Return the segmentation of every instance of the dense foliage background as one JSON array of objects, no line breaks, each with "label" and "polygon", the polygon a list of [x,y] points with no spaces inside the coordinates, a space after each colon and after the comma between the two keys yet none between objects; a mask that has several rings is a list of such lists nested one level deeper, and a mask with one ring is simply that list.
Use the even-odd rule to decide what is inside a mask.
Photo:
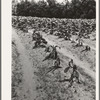
[{"label": "dense foliage background", "polygon": [[33,0],[32,1],[24,0],[26,1],[22,0],[19,2],[18,2],[15,0],[13,0],[12,3],[12,15],[21,16],[25,16],[40,17],[45,17],[54,18],[52,17],[59,18],[69,18],[74,19],[83,18],[92,19],[96,18],[96,1],[94,0],[71,0],[71,2],[67,1],[69,0],[65,0],[65,2],[63,3],[59,3],[55,0],[47,0],[45,1],[43,0],[36,2]]}]

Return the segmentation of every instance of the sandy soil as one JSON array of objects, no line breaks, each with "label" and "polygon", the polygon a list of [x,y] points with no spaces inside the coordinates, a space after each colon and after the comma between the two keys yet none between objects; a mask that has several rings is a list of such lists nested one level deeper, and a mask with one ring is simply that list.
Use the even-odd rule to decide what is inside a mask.
[{"label": "sandy soil", "polygon": [[[20,66],[22,70],[21,70],[23,74],[21,84],[20,84],[14,89],[18,90],[19,94],[16,94],[20,97],[16,99],[17,98],[13,97],[13,100],[95,100],[95,50],[91,50],[90,52],[80,52],[85,48],[83,47],[74,48],[73,46],[74,44],[69,41],[63,41],[63,39],[58,39],[57,37],[49,35],[47,35],[42,32],[41,33],[43,36],[48,42],[48,44],[53,45],[57,45],[61,47],[61,49],[57,49],[59,53],[60,59],[62,60],[61,64],[62,68],[55,71],[54,73],[50,72],[46,74],[45,74],[51,66],[52,66],[53,62],[52,60],[47,60],[43,62],[42,60],[44,59],[47,54],[44,52],[44,48],[41,47],[33,49],[34,43],[32,40],[31,35],[30,33],[24,33],[18,30],[14,29],[12,31],[13,34],[12,35],[16,45],[17,51],[19,54],[18,58],[17,55],[15,58],[20,60],[16,63],[13,64],[15,65],[19,65]],[[65,82],[61,83],[57,81],[65,78],[69,78],[71,71],[67,72],[69,73],[64,73],[64,70],[67,66],[68,68],[68,61],[71,59],[69,58],[73,58],[75,63],[78,67],[78,70],[80,74],[80,78],[81,84],[79,84],[75,82],[74,83],[72,87],[68,88],[69,82]],[[14,49],[12,53],[16,53]],[[20,86],[23,89],[18,89]],[[15,61],[15,59],[12,60]]]}]

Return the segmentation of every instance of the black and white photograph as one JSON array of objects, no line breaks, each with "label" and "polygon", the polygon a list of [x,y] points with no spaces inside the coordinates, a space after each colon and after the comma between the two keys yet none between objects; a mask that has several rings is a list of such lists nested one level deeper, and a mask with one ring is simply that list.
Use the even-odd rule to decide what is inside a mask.
[{"label": "black and white photograph", "polygon": [[11,80],[11,100],[96,100],[96,60],[96,56],[97,52],[96,47],[97,32],[96,25],[96,6],[97,0],[12,0],[11,3],[11,51]]}]

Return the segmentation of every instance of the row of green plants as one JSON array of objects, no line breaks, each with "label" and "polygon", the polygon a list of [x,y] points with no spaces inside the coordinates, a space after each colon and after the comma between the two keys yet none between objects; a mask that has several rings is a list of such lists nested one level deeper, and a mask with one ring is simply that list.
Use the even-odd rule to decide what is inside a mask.
[{"label": "row of green plants", "polygon": [[84,38],[87,35],[91,34],[91,33],[96,31],[96,20],[94,19],[67,19],[51,18],[47,18],[31,17],[13,16],[12,19],[12,25],[15,27],[19,28],[23,30],[28,31],[28,29],[35,29],[39,30],[41,29],[46,32],[48,33],[49,32],[50,34],[54,34],[56,30],[56,34],[54,35],[59,35],[57,36],[62,37],[69,36],[70,38],[70,35],[79,35],[81,34]]}]

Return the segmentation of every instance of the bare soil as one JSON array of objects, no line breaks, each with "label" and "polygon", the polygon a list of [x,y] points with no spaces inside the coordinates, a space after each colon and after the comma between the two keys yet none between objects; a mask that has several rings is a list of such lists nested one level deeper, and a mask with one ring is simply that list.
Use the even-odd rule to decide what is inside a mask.
[{"label": "bare soil", "polygon": [[[14,41],[15,45],[12,45],[12,72],[15,72],[12,74],[12,78],[14,78],[14,81],[12,81],[12,88],[14,88],[14,91],[16,91],[16,95],[14,95],[15,92],[12,92],[12,100],[95,100],[95,67],[96,69],[95,62],[95,49],[91,49],[91,51],[86,51],[88,52],[83,51],[82,53],[82,50],[84,50],[84,46],[75,48],[74,45],[74,43],[69,42],[71,41],[66,41],[62,39],[60,39],[56,36],[51,35],[47,35],[44,33],[40,31],[44,38],[48,41],[48,45],[57,45],[62,48],[60,49],[58,48],[59,55],[61,60],[61,64],[62,68],[61,69],[57,69],[54,73],[50,72],[46,74],[45,73],[49,70],[47,69],[53,65],[53,60],[47,60],[43,62],[42,60],[46,57],[47,54],[44,52],[44,48],[42,47],[40,47],[33,49],[34,43],[32,40],[31,35],[31,33],[25,33],[16,29],[13,28],[12,31],[12,41]],[[67,66],[68,68],[68,63],[71,58],[75,59],[74,60],[74,63],[78,66],[78,70],[80,74],[80,78],[81,84],[79,84],[75,82],[74,83],[72,87],[68,88],[69,82],[64,82],[60,83],[59,80],[63,80],[64,78],[68,78],[70,77],[71,69],[68,73],[64,73],[64,70]],[[21,75],[20,82],[18,82],[19,78],[15,79],[17,78],[14,77],[20,75],[21,72]],[[94,43],[91,43],[91,47],[95,48],[95,47]],[[15,87],[15,83],[17,84]],[[16,69],[17,67],[17,71]],[[18,73],[19,71],[19,75]]]}]

